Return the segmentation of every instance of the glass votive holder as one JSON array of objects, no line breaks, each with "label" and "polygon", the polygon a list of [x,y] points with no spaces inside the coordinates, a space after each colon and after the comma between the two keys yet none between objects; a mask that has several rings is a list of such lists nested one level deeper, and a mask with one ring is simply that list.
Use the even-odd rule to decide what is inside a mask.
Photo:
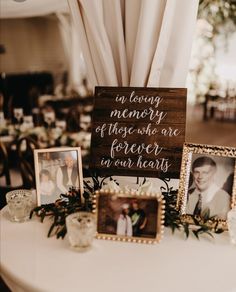
[{"label": "glass votive holder", "polygon": [[67,121],[62,120],[58,120],[55,122],[56,128],[62,129],[60,130],[65,131],[66,129],[66,125],[67,127],[66,122]]},{"label": "glass votive holder", "polygon": [[22,189],[17,189],[19,190],[14,190],[7,193],[6,195],[6,199],[9,213],[11,221],[16,222],[23,222],[28,220],[30,215],[30,213],[33,207],[33,200],[32,193],[30,190]]},{"label": "glass votive holder", "polygon": [[23,125],[24,125],[26,129],[32,129],[34,126],[33,120],[33,116],[31,115],[26,115],[28,116],[24,116],[23,119]]},{"label": "glass votive holder", "polygon": [[53,111],[47,111],[43,113],[45,123],[50,127],[55,120],[55,112]]},{"label": "glass votive holder", "polygon": [[236,245],[236,207],[235,207],[229,211],[227,215],[227,223],[230,237],[231,243]]},{"label": "glass votive holder", "polygon": [[92,213],[86,212],[77,212],[67,216],[66,219],[67,234],[68,236],[69,242],[72,248],[78,251],[85,251],[91,248],[94,236],[95,236],[96,225],[94,216]]},{"label": "glass votive holder", "polygon": [[13,111],[14,116],[18,123],[21,123],[24,115],[23,110],[23,108],[14,108]]}]

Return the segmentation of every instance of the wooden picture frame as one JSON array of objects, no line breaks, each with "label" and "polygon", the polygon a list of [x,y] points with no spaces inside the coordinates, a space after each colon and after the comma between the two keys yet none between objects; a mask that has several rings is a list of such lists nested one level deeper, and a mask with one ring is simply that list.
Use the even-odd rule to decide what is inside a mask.
[{"label": "wooden picture frame", "polygon": [[207,145],[184,143],[180,180],[177,204],[177,208],[185,221],[194,225],[194,217],[203,218],[207,221],[209,226],[220,226],[220,228],[227,229],[227,224],[226,220],[228,211],[236,205],[236,148]]},{"label": "wooden picture frame", "polygon": [[81,196],[83,193],[83,179],[82,164],[81,151],[80,147],[59,147],[61,148],[39,149],[34,150],[34,154],[35,174],[36,182],[37,204],[39,207],[42,204],[54,203],[57,198],[58,200],[61,194],[66,194],[70,186],[81,190]]},{"label": "wooden picture frame", "polygon": [[164,213],[165,205],[162,195],[152,194],[143,194],[139,195],[133,192],[118,192],[111,190],[105,190],[101,189],[100,191],[96,191],[94,197],[94,206],[93,213],[95,213],[97,218],[97,232],[96,236],[98,239],[102,239],[131,242],[152,244],[153,243],[160,242],[162,238],[164,230]]}]

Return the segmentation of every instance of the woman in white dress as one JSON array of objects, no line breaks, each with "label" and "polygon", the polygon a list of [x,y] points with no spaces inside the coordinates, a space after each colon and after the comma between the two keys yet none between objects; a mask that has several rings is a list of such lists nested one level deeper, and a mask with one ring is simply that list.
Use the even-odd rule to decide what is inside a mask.
[{"label": "woman in white dress", "polygon": [[122,236],[132,236],[132,224],[130,216],[128,215],[129,213],[129,204],[123,204],[122,207],[122,212],[119,217],[117,223],[117,229],[116,234]]},{"label": "woman in white dress", "polygon": [[50,172],[46,169],[42,169],[40,173],[40,190],[41,202],[42,204],[46,204],[53,203],[56,199],[55,194],[54,195],[55,186],[52,180],[51,181],[51,176]]}]

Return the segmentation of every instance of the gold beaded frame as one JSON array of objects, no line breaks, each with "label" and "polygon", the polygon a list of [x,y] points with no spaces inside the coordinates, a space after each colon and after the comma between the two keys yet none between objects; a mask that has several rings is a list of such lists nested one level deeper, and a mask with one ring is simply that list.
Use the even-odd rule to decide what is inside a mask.
[{"label": "gold beaded frame", "polygon": [[[183,149],[183,154],[182,159],[180,179],[178,195],[177,202],[177,208],[182,216],[183,221],[194,224],[194,219],[193,221],[192,216],[186,213],[186,209],[188,197],[189,185],[189,180],[191,171],[191,167],[193,159],[193,154],[200,154],[200,155],[231,158],[235,161],[232,161],[234,165],[233,168],[234,169],[233,176],[233,182],[232,191],[231,204],[230,208],[236,207],[236,148],[230,147],[214,146],[210,145],[194,144],[185,143]],[[217,225],[224,229],[227,229],[227,224],[226,220],[220,219],[213,219],[209,220],[208,224],[213,227]]]},{"label": "gold beaded frame", "polygon": [[[164,222],[165,206],[165,202],[162,195],[159,195],[155,193],[143,193],[139,194],[135,192],[122,192],[111,190],[102,190],[94,192],[93,201],[93,212],[96,216],[97,220],[97,229],[96,238],[115,241],[140,243],[151,244],[160,242],[163,236],[164,230]],[[100,228],[101,216],[111,215],[110,210],[105,210],[99,206],[101,206],[102,201],[113,202],[113,206],[118,200],[120,205],[122,200],[123,203],[129,203],[133,200],[137,201],[139,205],[140,204],[146,204],[150,206],[156,204],[156,212],[151,214],[147,214],[147,224],[151,217],[152,219],[152,225],[156,225],[155,235],[151,236],[147,233],[148,234],[143,233],[140,237],[135,236],[119,235],[109,230],[109,226],[103,225],[108,229],[104,233],[104,227]]]}]

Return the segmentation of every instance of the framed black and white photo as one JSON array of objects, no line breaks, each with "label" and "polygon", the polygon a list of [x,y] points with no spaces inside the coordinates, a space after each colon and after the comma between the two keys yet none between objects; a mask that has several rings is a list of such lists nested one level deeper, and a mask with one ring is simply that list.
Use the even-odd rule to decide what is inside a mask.
[{"label": "framed black and white photo", "polygon": [[126,193],[104,190],[96,191],[96,194],[94,202],[96,207],[94,211],[97,215],[97,238],[142,243],[151,243],[158,242],[161,240],[163,232],[164,216],[164,203],[162,197],[155,194],[149,194],[137,195],[134,193]]},{"label": "framed black and white photo", "polygon": [[71,187],[76,189],[80,189],[82,195],[83,193],[83,179],[82,166],[81,151],[80,147],[70,147],[66,148],[61,148],[39,149],[34,150],[35,174],[36,180],[37,202],[38,205],[52,203],[59,199],[60,194],[66,194]]},{"label": "framed black and white photo", "polygon": [[194,144],[184,144],[180,182],[177,205],[182,215],[187,215],[205,217],[215,220],[226,221],[228,211],[235,205],[236,191],[235,179],[236,175],[236,148],[215,146]]}]

